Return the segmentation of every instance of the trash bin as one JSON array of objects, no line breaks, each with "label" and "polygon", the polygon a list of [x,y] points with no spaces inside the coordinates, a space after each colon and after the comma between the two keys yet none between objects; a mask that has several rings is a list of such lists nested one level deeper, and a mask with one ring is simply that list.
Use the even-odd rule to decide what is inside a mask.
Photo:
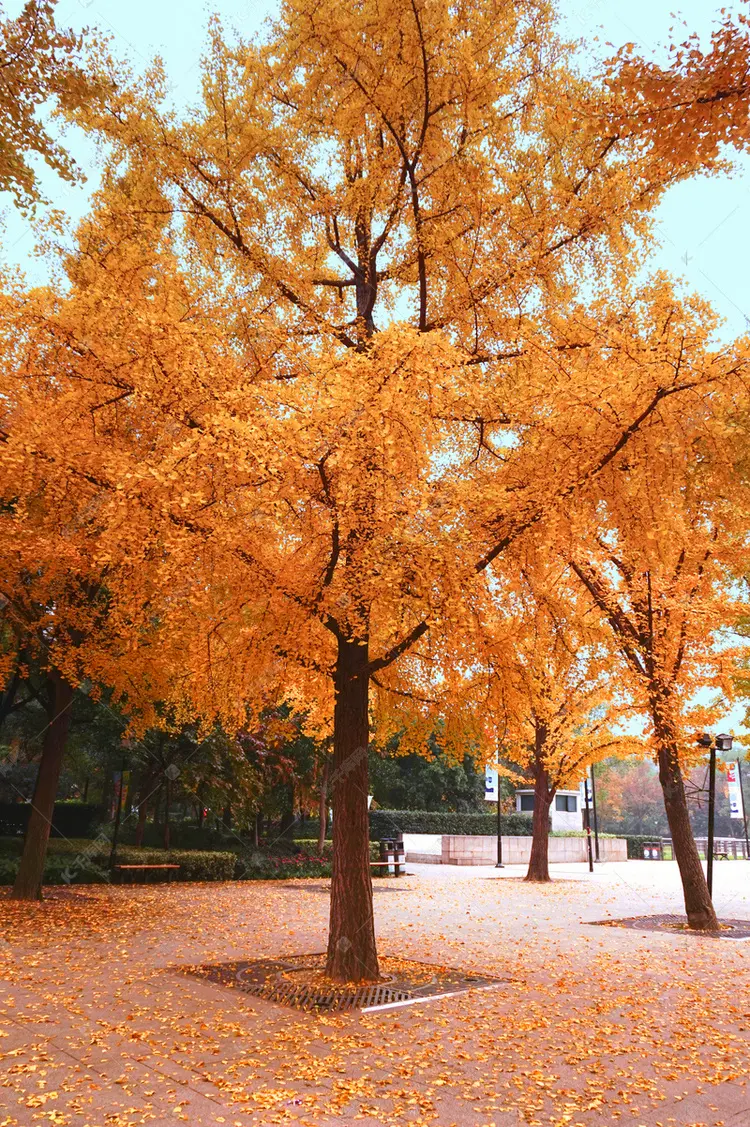
[{"label": "trash bin", "polygon": [[643,844],[643,859],[659,860],[663,860],[663,851],[661,842],[651,842]]},{"label": "trash bin", "polygon": [[388,862],[387,873],[395,873],[395,864],[396,852],[394,839],[380,839],[379,843],[380,857],[381,862]]}]

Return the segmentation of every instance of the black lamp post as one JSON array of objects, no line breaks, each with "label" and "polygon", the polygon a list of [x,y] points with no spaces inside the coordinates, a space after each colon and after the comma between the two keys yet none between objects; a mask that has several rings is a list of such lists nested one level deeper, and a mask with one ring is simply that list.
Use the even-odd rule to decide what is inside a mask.
[{"label": "black lamp post", "polygon": [[707,883],[709,894],[712,899],[713,887],[714,833],[715,811],[716,751],[726,751],[731,750],[733,741],[731,736],[727,734],[719,734],[714,739],[708,734],[704,733],[699,737],[697,742],[701,746],[709,749],[709,791],[708,814],[707,867]]},{"label": "black lamp post", "polygon": [[595,854],[596,863],[600,861],[600,852],[597,807],[595,781],[595,771],[593,762],[590,766],[593,816],[594,824]]}]

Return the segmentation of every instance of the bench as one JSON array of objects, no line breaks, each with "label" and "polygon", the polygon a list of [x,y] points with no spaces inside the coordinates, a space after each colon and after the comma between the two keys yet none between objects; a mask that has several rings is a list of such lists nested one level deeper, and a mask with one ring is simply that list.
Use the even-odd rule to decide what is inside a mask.
[{"label": "bench", "polygon": [[374,868],[388,868],[392,866],[394,870],[393,875],[397,877],[403,875],[408,875],[404,869],[404,863],[392,860],[390,861],[370,861],[370,866]]},{"label": "bench", "polygon": [[729,859],[729,853],[721,850],[714,850],[714,859],[725,859],[725,860]]},{"label": "bench", "polygon": [[126,865],[118,864],[113,866],[113,872],[120,872],[118,873],[130,872],[134,875],[140,871],[150,871],[159,870],[167,872],[167,883],[171,880],[172,873],[181,867],[177,864],[134,864]]}]

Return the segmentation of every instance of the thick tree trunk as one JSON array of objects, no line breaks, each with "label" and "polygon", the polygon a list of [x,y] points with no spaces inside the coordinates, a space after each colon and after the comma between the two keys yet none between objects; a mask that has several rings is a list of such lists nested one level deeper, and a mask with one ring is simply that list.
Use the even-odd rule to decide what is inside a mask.
[{"label": "thick tree trunk", "polygon": [[327,759],[323,767],[323,772],[321,781],[319,803],[319,824],[318,853],[322,856],[325,845],[327,826],[328,794],[328,787],[330,768],[329,762]]},{"label": "thick tree trunk", "polygon": [[336,982],[357,982],[378,981],[379,973],[374,927],[372,887],[369,862],[368,785],[368,750],[369,730],[368,703],[368,647],[366,642],[339,640],[335,681],[333,782],[333,869],[326,974]]},{"label": "thick tree trunk", "polygon": [[24,900],[41,900],[44,865],[64,752],[70,723],[74,688],[57,670],[52,670],[47,677],[48,697],[48,725],[44,734],[42,756],[37,776],[31,810],[19,869],[12,892],[13,898]]},{"label": "thick tree trunk", "polygon": [[533,882],[545,882],[550,881],[548,858],[549,824],[549,813],[553,794],[550,789],[550,781],[547,773],[542,764],[535,763],[535,791],[532,830],[532,845],[529,865],[525,880]]},{"label": "thick tree trunk", "polygon": [[664,718],[661,707],[652,705],[652,717],[659,750],[658,755],[659,778],[663,793],[665,808],[672,838],[673,852],[678,865],[683,888],[686,913],[690,927],[699,930],[718,930],[718,923],[690,822],[683,779],[678,757],[677,742],[669,724]]}]

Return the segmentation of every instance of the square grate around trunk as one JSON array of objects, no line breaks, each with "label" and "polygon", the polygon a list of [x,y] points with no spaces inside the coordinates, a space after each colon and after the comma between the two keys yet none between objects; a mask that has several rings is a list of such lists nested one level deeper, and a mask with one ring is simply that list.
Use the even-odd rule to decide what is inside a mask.
[{"label": "square grate around trunk", "polygon": [[655,915],[593,921],[587,921],[594,926],[618,927],[634,930],[660,932],[675,935],[739,941],[750,940],[750,920],[734,919],[719,919],[719,930],[710,931],[694,929],[689,926],[686,917],[679,915],[662,914]]},{"label": "square grate around trunk", "polygon": [[272,959],[240,960],[221,964],[180,967],[176,970],[236,989],[263,1000],[305,1011],[324,1012],[372,1011],[410,1005],[422,1001],[429,1001],[474,989],[498,986],[505,980],[444,967],[385,956],[380,959],[381,981],[374,983],[343,985],[334,984],[324,977],[326,954],[317,953],[310,955],[289,956]]}]

